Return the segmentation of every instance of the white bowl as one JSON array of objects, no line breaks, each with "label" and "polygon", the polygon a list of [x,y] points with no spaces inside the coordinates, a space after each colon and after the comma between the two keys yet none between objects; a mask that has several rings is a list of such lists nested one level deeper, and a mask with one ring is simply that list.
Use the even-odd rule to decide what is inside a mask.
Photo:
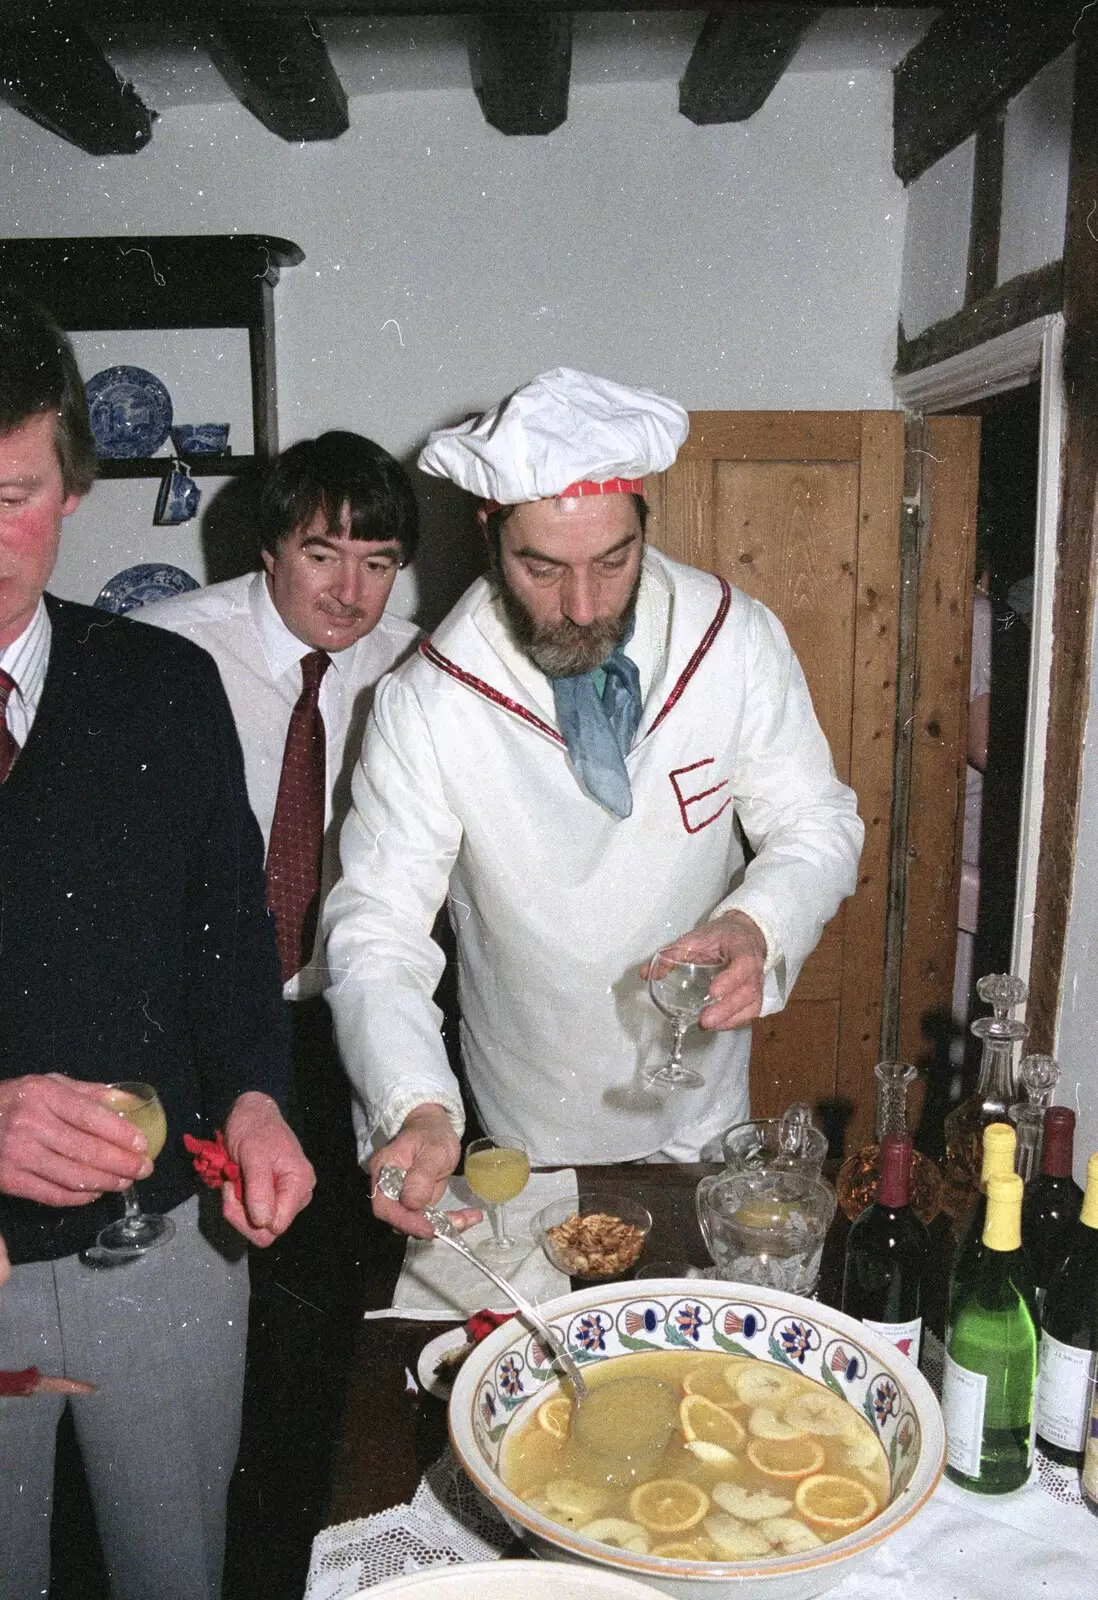
[{"label": "white bowl", "polygon": [[434,1568],[396,1578],[357,1593],[351,1600],[371,1600],[378,1595],[411,1595],[417,1600],[528,1600],[535,1592],[540,1600],[651,1600],[658,1590],[617,1573],[575,1566],[547,1566],[544,1562],[500,1560]]},{"label": "white bowl", "polygon": [[547,1303],[540,1308],[566,1341],[569,1351],[583,1365],[650,1349],[689,1349],[751,1355],[808,1375],[845,1397],[872,1424],[885,1450],[893,1478],[890,1502],[870,1524],[808,1554],[735,1562],[695,1562],[637,1554],[599,1544],[540,1515],[504,1487],[497,1470],[503,1437],[512,1421],[523,1422],[558,1377],[537,1340],[517,1318],[503,1325],[474,1349],[458,1373],[448,1410],[451,1446],[466,1473],[536,1553],[557,1560],[589,1563],[623,1572],[681,1600],[806,1600],[838,1583],[924,1505],[941,1477],[946,1450],[941,1412],[928,1382],[893,1345],[849,1316],[798,1296],[753,1285],[673,1279],[600,1285]]}]

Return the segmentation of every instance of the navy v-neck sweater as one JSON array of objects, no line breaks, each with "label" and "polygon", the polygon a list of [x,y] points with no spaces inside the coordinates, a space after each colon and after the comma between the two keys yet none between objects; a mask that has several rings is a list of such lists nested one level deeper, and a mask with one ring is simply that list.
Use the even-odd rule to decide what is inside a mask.
[{"label": "navy v-neck sweater", "polygon": [[[140,1080],[155,1083],[165,1107],[170,1135],[152,1177],[141,1184],[141,1201],[148,1211],[171,1209],[195,1191],[195,1177],[181,1140],[185,1132],[208,1136],[222,1123],[236,1095],[254,1088],[283,1101],[288,1080],[286,1029],[271,922],[265,909],[261,835],[248,806],[240,745],[216,668],[205,651],[163,630],[46,596],[53,634],[47,678],[31,733],[0,793],[0,1079],[54,1072],[85,1080]],[[117,1195],[80,1207],[52,1207],[0,1194],[0,1228],[14,1263],[61,1256],[83,1249],[122,1206]]]}]

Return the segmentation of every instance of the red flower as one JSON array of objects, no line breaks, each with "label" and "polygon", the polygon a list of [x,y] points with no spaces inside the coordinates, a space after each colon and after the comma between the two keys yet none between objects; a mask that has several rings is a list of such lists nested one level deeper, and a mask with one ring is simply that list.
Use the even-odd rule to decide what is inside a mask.
[{"label": "red flower", "polygon": [[498,1327],[515,1315],[515,1313],[498,1313],[488,1310],[483,1310],[476,1313],[466,1322],[464,1330],[468,1338],[474,1343],[480,1342]]},{"label": "red flower", "polygon": [[188,1134],[182,1135],[186,1150],[194,1157],[193,1165],[197,1175],[209,1188],[219,1188],[224,1183],[232,1183],[238,1200],[243,1200],[243,1186],[239,1166],[228,1154],[222,1131],[218,1128],[213,1140],[200,1139]]}]

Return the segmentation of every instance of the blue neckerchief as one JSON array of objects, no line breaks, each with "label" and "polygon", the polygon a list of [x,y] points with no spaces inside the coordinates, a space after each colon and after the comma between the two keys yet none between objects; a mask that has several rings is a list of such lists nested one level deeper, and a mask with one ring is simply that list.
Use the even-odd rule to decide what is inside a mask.
[{"label": "blue neckerchief", "polygon": [[[630,816],[632,808],[631,786],[624,759],[630,748],[642,715],[642,708],[638,668],[619,644],[598,670],[576,676],[551,678],[559,727],[582,790],[620,819]],[[600,695],[597,678],[604,677]]]}]

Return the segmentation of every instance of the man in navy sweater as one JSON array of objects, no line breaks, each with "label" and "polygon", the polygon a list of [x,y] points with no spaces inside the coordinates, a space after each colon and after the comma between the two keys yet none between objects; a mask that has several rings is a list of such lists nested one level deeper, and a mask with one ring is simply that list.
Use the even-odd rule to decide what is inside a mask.
[{"label": "man in navy sweater", "polygon": [[[43,594],[57,557],[61,526],[94,479],[94,454],[79,375],[67,340],[18,299],[0,297],[0,1227],[13,1267],[0,1295],[0,1366],[37,1366],[94,1382],[96,1394],[70,1402],[116,1600],[216,1600],[220,1592],[226,1493],[237,1449],[247,1316],[246,1240],[265,1246],[281,1235],[310,1197],[314,1175],[279,1107],[287,1086],[287,1047],[273,934],[265,908],[260,833],[248,806],[241,750],[214,663],[188,641]],[[27,1600],[47,1592],[54,1438],[64,1396],[0,1401],[0,1600]],[[97,1257],[95,1236],[121,1209],[121,1192],[138,1179],[143,1209],[172,1216],[175,1238],[119,1266]],[[144,1136],[102,1103],[108,1081],[152,1082],[167,1112],[168,1140],[153,1169]],[[219,1128],[241,1178],[201,1208],[183,1134],[209,1138]]]}]

